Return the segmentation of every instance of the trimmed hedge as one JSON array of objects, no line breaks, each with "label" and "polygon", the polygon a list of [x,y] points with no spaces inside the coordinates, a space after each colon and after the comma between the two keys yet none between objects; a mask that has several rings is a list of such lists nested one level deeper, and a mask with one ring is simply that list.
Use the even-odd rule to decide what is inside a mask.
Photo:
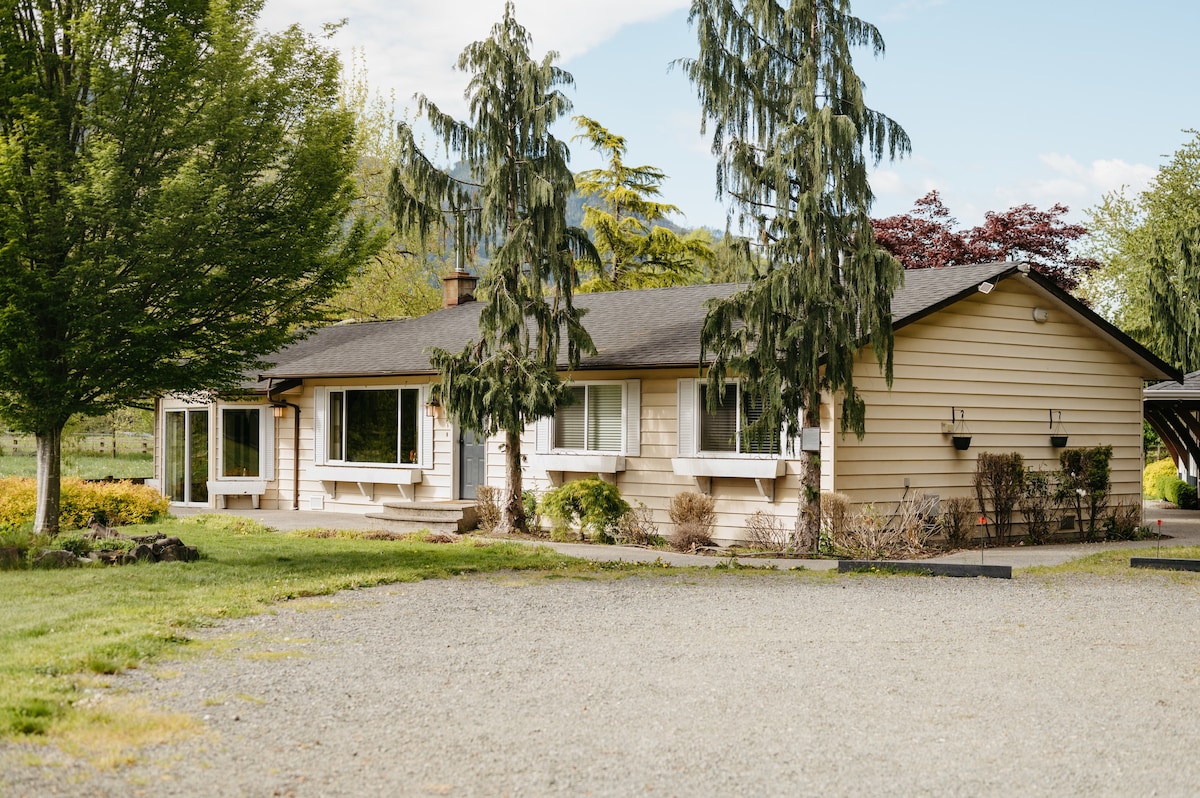
[{"label": "trimmed hedge", "polygon": [[[63,478],[61,488],[60,529],[85,529],[93,519],[110,526],[152,522],[169,512],[169,500],[152,488],[126,481],[106,482],[86,482],[77,478]],[[16,527],[34,520],[36,509],[36,480],[31,478],[11,477],[0,480],[0,526]]]},{"label": "trimmed hedge", "polygon": [[1176,477],[1167,476],[1159,479],[1156,486],[1162,498],[1182,509],[1198,509],[1197,494],[1197,488]]}]

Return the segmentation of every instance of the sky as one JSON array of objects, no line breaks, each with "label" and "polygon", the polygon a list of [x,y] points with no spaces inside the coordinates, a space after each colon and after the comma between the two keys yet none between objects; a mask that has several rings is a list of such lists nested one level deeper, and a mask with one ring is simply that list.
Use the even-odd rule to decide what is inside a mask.
[{"label": "sky", "polygon": [[[1076,222],[1109,191],[1139,192],[1200,125],[1200,72],[1192,52],[1194,31],[1200,28],[1200,4],[1187,0],[1006,0],[851,0],[852,13],[880,28],[887,54],[879,58],[863,48],[854,52],[854,67],[864,82],[866,104],[902,124],[912,140],[912,154],[901,161],[880,163],[871,174],[875,218],[907,212],[917,199],[936,189],[962,228],[981,223],[985,213],[1028,203],[1043,209],[1062,202]],[[700,133],[701,116],[694,89],[671,61],[697,54],[696,34],[687,23],[688,0],[514,0],[517,20],[530,32],[535,58],[553,50],[576,84],[566,90],[575,114],[589,116],[627,140],[626,164],[655,166],[668,174],[661,199],[682,209],[679,224],[725,229],[728,205],[715,195],[715,163],[709,138]],[[360,52],[372,91],[395,97],[399,114],[415,110],[414,93],[425,94],[444,111],[465,120],[467,76],[452,67],[467,44],[485,38],[503,15],[504,0],[343,0],[334,7],[326,0],[268,0],[259,21],[269,31],[295,23],[315,33],[344,17],[346,24],[329,40],[345,57]],[[576,171],[603,166],[600,157],[580,141],[571,143],[571,166]],[[569,140],[578,130],[566,118],[555,133]]]}]

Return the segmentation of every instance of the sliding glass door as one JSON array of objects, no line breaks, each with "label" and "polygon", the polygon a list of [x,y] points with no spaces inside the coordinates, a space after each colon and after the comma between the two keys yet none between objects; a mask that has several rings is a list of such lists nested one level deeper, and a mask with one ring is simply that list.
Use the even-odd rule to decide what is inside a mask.
[{"label": "sliding glass door", "polygon": [[208,501],[209,453],[209,414],[207,409],[167,411],[165,417],[164,472],[164,491],[174,502],[193,503],[203,503]]}]

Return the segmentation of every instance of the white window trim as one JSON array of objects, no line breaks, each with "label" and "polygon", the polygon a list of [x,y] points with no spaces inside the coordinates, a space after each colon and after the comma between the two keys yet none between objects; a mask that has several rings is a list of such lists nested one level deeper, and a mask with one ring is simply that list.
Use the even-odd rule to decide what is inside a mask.
[{"label": "white window trim", "polygon": [[[394,472],[410,472],[433,468],[433,420],[425,409],[429,399],[430,385],[396,384],[369,385],[365,384],[319,386],[314,389],[314,453],[313,466],[309,470],[312,477],[326,481],[375,482],[412,485],[421,482],[419,475],[399,475]],[[372,463],[330,459],[328,455],[329,397],[330,392],[344,392],[362,390],[418,390],[417,410],[418,416],[417,463]]]},{"label": "white window trim", "polygon": [[[275,430],[274,417],[269,404],[248,402],[240,403],[228,403],[218,402],[215,408],[215,469],[216,479],[210,481],[210,494],[213,493],[212,484],[246,482],[255,487],[258,483],[272,482],[275,478],[274,472]],[[223,474],[224,462],[224,412],[228,409],[254,409],[259,411],[259,476],[228,476]],[[215,492],[220,493],[220,488]]]},{"label": "white window trim", "polygon": [[[677,450],[680,457],[685,458],[713,460],[731,459],[736,460],[763,460],[767,461],[786,460],[789,450],[784,429],[780,433],[780,452],[774,453],[700,450],[701,432],[701,419],[707,410],[700,403],[700,386],[706,384],[706,380],[690,379],[680,379],[679,384],[679,408]],[[738,439],[740,439],[742,421],[740,407],[742,392],[741,381],[735,378],[725,380],[725,384],[738,386],[737,399],[739,406],[736,410]]]},{"label": "white window trim", "polygon": [[620,385],[622,389],[621,399],[622,415],[621,423],[622,437],[621,449],[617,451],[560,449],[553,446],[554,416],[539,419],[535,424],[535,453],[527,459],[532,468],[547,472],[552,483],[558,484],[563,472],[594,473],[611,481],[614,475],[626,469],[626,458],[640,456],[641,379],[636,378],[620,380],[592,380],[572,382],[571,387],[584,387],[592,385]]},{"label": "white window trim", "polygon": [[[677,456],[671,459],[673,473],[693,479],[699,493],[711,494],[712,478],[753,479],[762,498],[773,503],[775,481],[786,473],[786,462],[790,453],[784,429],[780,434],[780,450],[778,454],[703,451],[699,449],[701,416],[704,411],[700,404],[700,386],[704,381],[692,378],[683,378],[677,382]],[[740,382],[734,378],[725,382],[739,385],[739,403],[741,394]]]}]

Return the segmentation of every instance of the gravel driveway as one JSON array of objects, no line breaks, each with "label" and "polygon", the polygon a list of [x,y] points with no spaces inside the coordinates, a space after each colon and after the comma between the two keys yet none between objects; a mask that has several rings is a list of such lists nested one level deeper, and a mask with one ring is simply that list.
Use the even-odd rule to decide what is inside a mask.
[{"label": "gravel driveway", "polygon": [[38,769],[24,763],[28,748],[0,749],[0,792],[13,795],[146,796],[634,795],[1194,795],[1200,788],[1200,581],[1153,572],[1115,581],[1076,576],[1007,580],[718,573],[589,581],[511,576],[465,578],[347,592],[330,599],[292,602],[272,614],[231,622],[210,633],[227,641],[221,653],[121,676],[115,687],[202,718],[209,733],[178,744],[145,749],[137,765],[96,773],[76,763]]}]

